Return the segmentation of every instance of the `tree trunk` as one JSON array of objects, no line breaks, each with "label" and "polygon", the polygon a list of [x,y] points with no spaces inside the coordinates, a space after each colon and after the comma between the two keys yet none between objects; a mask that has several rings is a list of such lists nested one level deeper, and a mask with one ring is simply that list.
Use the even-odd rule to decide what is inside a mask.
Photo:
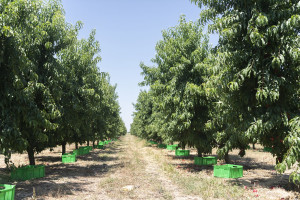
[{"label": "tree trunk", "polygon": [[185,148],[186,144],[183,142],[182,142],[178,145],[182,148],[181,149],[185,150]]},{"label": "tree trunk", "polygon": [[75,146],[75,148],[78,149],[78,143],[76,141]]},{"label": "tree trunk", "polygon": [[227,164],[231,163],[230,162],[230,160],[228,152],[227,152],[224,157],[226,165]]},{"label": "tree trunk", "polygon": [[276,164],[278,164],[282,162],[282,157],[280,156],[279,155],[276,159]]},{"label": "tree trunk", "polygon": [[202,153],[200,149],[201,148],[197,148],[196,146],[198,157],[202,157]]},{"label": "tree trunk", "polygon": [[255,149],[255,143],[252,144],[253,149]]},{"label": "tree trunk", "polygon": [[29,147],[27,147],[27,151],[29,160],[29,164],[31,165],[35,165],[35,161],[34,152],[33,147],[32,149],[29,145]]},{"label": "tree trunk", "polygon": [[99,144],[99,140],[97,140],[97,146]]},{"label": "tree trunk", "polygon": [[90,142],[90,141],[88,139],[87,144],[88,147]]},{"label": "tree trunk", "polygon": [[95,146],[95,141],[93,139],[93,146]]},{"label": "tree trunk", "polygon": [[62,155],[66,153],[66,143],[65,140],[62,144]]}]

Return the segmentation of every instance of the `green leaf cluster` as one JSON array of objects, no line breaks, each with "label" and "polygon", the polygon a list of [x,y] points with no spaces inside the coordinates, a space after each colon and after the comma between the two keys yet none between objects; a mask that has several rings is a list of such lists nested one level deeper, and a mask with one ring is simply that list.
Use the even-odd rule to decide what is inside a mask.
[{"label": "green leaf cluster", "polygon": [[209,107],[211,104],[206,95],[205,84],[208,74],[205,60],[207,59],[210,49],[208,42],[208,35],[203,34],[203,27],[199,21],[195,22],[187,22],[184,16],[181,15],[178,26],[162,31],[163,39],[156,44],[156,55],[152,62],[156,64],[156,67],[149,67],[141,63],[141,67],[146,80],[142,84],[149,85],[150,89],[148,92],[142,91],[135,105],[136,111],[134,114],[134,121],[131,127],[131,133],[149,139],[158,140],[170,143],[178,141],[183,149],[186,145],[196,147],[200,156],[203,153],[210,153],[214,144],[214,140],[210,131],[206,128],[206,124],[209,120]]},{"label": "green leaf cluster", "polygon": [[[249,144],[259,143],[266,147],[272,147],[271,155],[276,156],[277,162],[276,168],[280,173],[293,166],[299,167],[291,175],[292,180],[299,183],[300,143],[299,121],[300,109],[300,5],[298,0],[279,1],[273,0],[253,0],[245,1],[225,0],[221,1],[209,0],[190,0],[201,8],[200,20],[196,22],[186,22],[184,17],[181,17],[178,25],[163,31],[163,39],[156,44],[156,56],[152,60],[155,66],[151,67],[141,64],[145,81],[140,84],[150,86],[149,91],[142,91],[135,105],[136,110],[131,128],[131,133],[145,138],[170,142],[178,141],[183,148],[187,145],[197,148],[198,154],[209,153],[213,147],[217,147],[219,156],[227,158],[228,152],[234,149],[240,149],[239,155],[243,157]],[[203,25],[208,25],[209,32],[219,34],[219,43],[215,48],[209,49],[207,35],[203,34]]]},{"label": "green leaf cluster", "polygon": [[[300,62],[299,55],[300,39],[299,34],[300,26],[300,5],[298,0],[281,1],[269,0],[257,0],[241,1],[227,0],[223,1],[205,0],[190,0],[205,9],[201,12],[201,20],[209,25],[210,31],[220,34],[219,42],[215,54],[216,60],[212,76],[208,84],[213,92],[209,95],[220,102],[218,107],[211,111],[217,116],[213,121],[214,126],[218,131],[219,154],[224,155],[233,148],[238,148],[243,151],[248,143],[259,142],[264,146],[272,148],[272,154],[277,157],[277,170],[283,172],[300,161],[299,128],[300,100]],[[300,181],[299,170],[293,173],[291,177],[295,182]]]},{"label": "green leaf cluster", "polygon": [[24,0],[0,0],[0,125],[0,148],[8,159],[12,151],[20,152],[27,151],[31,165],[34,164],[34,152],[40,152],[46,148],[62,144],[75,142],[79,143],[117,136],[126,132],[124,124],[119,116],[120,110],[114,86],[110,85],[108,74],[100,72],[96,64],[101,60],[99,55],[100,49],[99,44],[95,39],[95,32],[93,31],[88,39],[77,40],[78,32],[83,25],[79,22],[74,26],[65,21],[64,12],[60,1]]}]

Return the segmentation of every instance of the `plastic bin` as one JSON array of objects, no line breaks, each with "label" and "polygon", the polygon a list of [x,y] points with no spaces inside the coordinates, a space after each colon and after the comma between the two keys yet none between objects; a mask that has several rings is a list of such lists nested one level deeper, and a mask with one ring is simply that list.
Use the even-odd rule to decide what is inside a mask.
[{"label": "plastic bin", "polygon": [[214,165],[214,175],[215,177],[230,178],[238,178],[243,177],[243,166],[239,165],[227,164],[225,165]]},{"label": "plastic bin", "polygon": [[217,158],[215,157],[210,156],[208,157],[194,157],[194,164],[199,165],[213,165],[217,164]]},{"label": "plastic bin", "polygon": [[176,150],[178,146],[179,145],[167,145],[167,150]]},{"label": "plastic bin", "polygon": [[44,177],[45,175],[45,169],[44,165],[28,165],[23,167],[17,168],[11,172],[11,178],[14,180],[27,180]]},{"label": "plastic bin", "polygon": [[104,145],[94,145],[94,148],[99,149],[103,149],[104,147]]},{"label": "plastic bin", "polygon": [[85,155],[89,153],[90,152],[90,148],[88,147],[79,147],[78,152],[77,156],[78,155]]},{"label": "plastic bin", "polygon": [[160,148],[167,148],[167,145],[165,144],[158,144],[157,147]]},{"label": "plastic bin", "polygon": [[190,154],[190,150],[181,150],[177,149],[175,152],[175,155],[178,156],[189,156]]},{"label": "plastic bin", "polygon": [[40,178],[45,176],[45,169],[44,165],[35,165],[34,168],[34,178]]},{"label": "plastic bin", "polygon": [[76,155],[72,153],[65,153],[67,154],[63,154],[62,157],[62,163],[72,163],[76,162]]},{"label": "plastic bin", "polygon": [[90,150],[88,151],[92,151],[93,150],[93,146],[85,146]]},{"label": "plastic bin", "polygon": [[77,150],[79,149],[75,149],[74,151],[73,149],[73,155],[74,153],[76,157],[77,156],[79,151]]},{"label": "plastic bin", "polygon": [[14,200],[15,192],[15,185],[0,184],[0,200]]}]

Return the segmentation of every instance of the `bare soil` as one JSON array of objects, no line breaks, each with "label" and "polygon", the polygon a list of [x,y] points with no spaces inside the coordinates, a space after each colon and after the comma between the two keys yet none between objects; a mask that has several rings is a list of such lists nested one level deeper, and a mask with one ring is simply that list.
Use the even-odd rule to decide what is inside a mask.
[{"label": "bare soil", "polygon": [[[258,144],[254,149],[250,149],[246,151],[246,155],[242,158],[238,155],[238,150],[232,151],[229,155],[232,164],[241,165],[243,166],[243,177],[238,179],[224,179],[224,184],[238,185],[245,190],[247,198],[256,197],[260,197],[257,199],[264,199],[269,200],[274,199],[278,199],[282,200],[287,199],[300,199],[300,191],[299,187],[289,181],[289,176],[293,169],[288,170],[283,174],[278,174],[275,170],[276,159],[268,152],[264,152],[262,146]],[[185,157],[179,157],[174,155],[174,152],[170,151],[166,152],[168,162],[186,174],[189,175],[197,173],[208,178],[213,177],[213,166],[200,166],[194,165],[194,158],[197,154],[196,149],[190,149],[191,156]],[[218,164],[225,164],[224,160],[218,160]],[[214,149],[211,156],[216,156],[216,149]]]},{"label": "bare soil", "polygon": [[[70,199],[79,200],[88,199],[92,200],[105,199],[174,199],[182,200],[193,199],[217,199],[208,195],[218,191],[199,191],[188,190],[180,183],[180,179],[184,179],[191,182],[199,178],[207,180],[215,180],[212,166],[197,166],[193,164],[193,160],[196,153],[195,149],[191,149],[191,156],[185,157],[174,156],[174,151],[170,151],[156,148],[156,145],[147,145],[144,141],[130,135],[122,136],[118,141],[108,144],[104,150],[96,149],[88,155],[78,156],[76,163],[63,164],[61,161],[61,147],[54,148],[53,151],[45,150],[36,156],[36,164],[45,164],[46,176],[43,178],[25,181],[13,181],[9,179],[9,172],[5,167],[4,161],[0,163],[0,183],[16,184],[16,200],[42,199]],[[300,199],[299,194],[299,188],[288,181],[289,171],[281,175],[276,173],[274,169],[275,160],[270,153],[262,151],[262,147],[257,144],[256,149],[247,150],[245,158],[240,158],[237,151],[233,151],[230,155],[233,164],[244,165],[244,177],[237,179],[216,179],[223,181],[224,186],[232,185],[242,191],[239,199]],[[16,166],[27,165],[28,159],[26,154],[12,154],[12,161]],[[67,145],[67,152],[71,152],[76,147],[73,145]],[[218,199],[230,199],[225,194],[223,198]],[[1,154],[0,160],[5,160]],[[221,160],[218,164],[224,164]],[[201,194],[206,192],[206,196]]]}]

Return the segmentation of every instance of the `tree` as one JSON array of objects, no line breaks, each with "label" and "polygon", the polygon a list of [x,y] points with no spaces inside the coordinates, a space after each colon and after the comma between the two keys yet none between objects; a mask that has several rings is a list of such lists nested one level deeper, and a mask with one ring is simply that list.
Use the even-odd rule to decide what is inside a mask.
[{"label": "tree", "polygon": [[197,147],[199,156],[202,156],[202,153],[211,153],[214,140],[212,134],[207,130],[205,125],[209,119],[209,102],[206,97],[205,88],[205,84],[207,77],[207,71],[204,61],[208,56],[210,49],[208,43],[208,39],[207,35],[203,34],[203,27],[199,21],[195,22],[186,22],[184,16],[181,16],[178,25],[163,32],[163,40],[159,41],[156,46],[157,55],[151,61],[158,66],[152,68],[141,64],[145,78],[144,84],[149,84],[153,95],[154,109],[162,114],[155,114],[155,118],[160,117],[155,125],[161,127],[160,134],[164,139],[172,141],[180,141],[182,149],[187,145]]},{"label": "tree", "polygon": [[[226,138],[224,147],[220,148],[219,153],[224,155],[230,149],[243,146],[257,138],[265,146],[273,147],[272,154],[277,157],[277,168],[281,173],[288,167],[300,161],[299,115],[300,109],[299,81],[300,77],[299,58],[299,45],[300,9],[298,0],[282,1],[269,0],[265,1],[238,1],[230,0],[222,1],[200,0],[191,0],[201,6],[207,7],[201,13],[202,22],[211,22],[210,31],[219,33],[220,37],[219,42],[215,81],[219,86],[215,86],[216,92],[220,102],[221,124],[228,124],[219,135],[221,139]],[[293,181],[300,180],[299,170],[292,174]]]},{"label": "tree", "polygon": [[[97,66],[100,59],[99,55],[100,50],[99,42],[95,40],[95,30],[91,33],[88,39],[77,40],[77,35],[81,25],[80,21],[75,27],[65,22],[64,17],[64,12],[59,1],[51,1],[47,2],[36,0],[18,0],[12,1],[0,0],[1,21],[0,30],[0,99],[0,148],[6,156],[6,163],[8,164],[11,150],[21,153],[27,151],[31,166],[35,164],[34,153],[38,153],[47,148],[62,144],[62,152],[65,152],[65,146],[67,142],[74,142],[81,143],[88,142],[100,136],[97,130],[101,127],[110,131],[108,134],[112,136],[119,134],[118,130],[124,133],[124,124],[120,116],[120,110],[115,91],[115,86],[110,85],[107,76],[102,74]],[[112,123],[104,122],[105,105],[112,115],[109,119]],[[101,102],[103,98],[109,98],[106,105]]]},{"label": "tree", "polygon": [[154,120],[156,119],[155,114],[159,113],[154,110],[154,106],[153,97],[151,91],[147,92],[148,91],[141,91],[138,97],[136,105],[135,103],[134,105],[136,112],[133,113],[134,119],[133,118],[133,123],[131,125],[131,129],[130,131],[132,135],[135,135],[141,138],[148,139],[146,140],[162,141],[162,139],[159,135],[158,127],[158,123],[155,123]]},{"label": "tree", "polygon": [[[4,54],[8,54],[6,47],[10,47],[16,49],[17,57],[8,57],[1,65],[6,69],[5,74],[8,75],[9,80],[5,80],[7,86],[6,91],[0,92],[4,95],[3,102],[3,113],[7,113],[0,118],[5,120],[6,116],[10,116],[12,122],[3,121],[2,126],[2,131],[3,141],[9,138],[9,142],[3,145],[2,149],[7,149],[9,147],[20,152],[26,149],[31,164],[35,165],[34,156],[34,152],[39,152],[51,145],[52,131],[58,126],[52,121],[60,115],[54,100],[60,95],[54,91],[59,78],[57,61],[54,55],[69,43],[69,38],[65,37],[69,29],[63,18],[63,11],[60,6],[55,0],[48,3],[43,3],[40,1],[4,1],[2,13],[4,17],[4,22],[1,27],[3,42],[9,41],[12,43],[4,45]],[[16,135],[19,139],[13,140]],[[11,60],[16,59],[16,61]]]}]

